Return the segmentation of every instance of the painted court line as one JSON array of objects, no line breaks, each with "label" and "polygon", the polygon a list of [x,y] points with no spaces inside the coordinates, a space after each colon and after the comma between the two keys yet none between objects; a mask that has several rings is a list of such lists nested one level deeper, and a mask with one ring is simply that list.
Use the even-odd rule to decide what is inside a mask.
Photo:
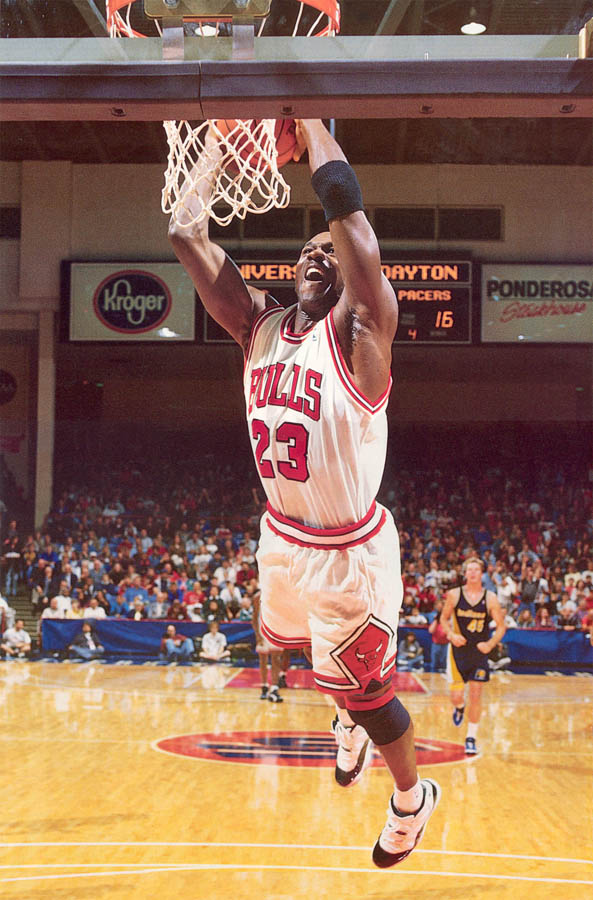
[{"label": "painted court line", "polygon": [[[42,842],[0,842],[0,848],[30,847],[156,847],[235,848],[286,849],[298,849],[352,851],[368,852],[370,846],[346,845],[295,844],[252,842],[197,842],[143,841],[88,841],[66,842],[40,841]],[[569,863],[589,865],[593,866],[593,860],[546,856],[498,853],[482,851],[463,851],[419,848],[414,851],[415,854],[423,854],[493,858]],[[172,863],[163,863],[164,866]]]},{"label": "painted court line", "polygon": [[[142,869],[137,868],[126,870],[72,873],[53,875],[20,876],[0,879],[0,883],[98,877],[113,877],[117,875],[134,875],[177,871],[220,870],[229,870],[241,871],[254,870],[260,872],[264,870],[271,871],[294,871],[339,872],[369,874],[385,874],[394,876],[394,872],[388,869],[320,866],[240,864],[165,864],[159,866]],[[400,877],[405,875],[480,879],[485,880],[523,881],[527,882],[584,885],[593,885],[593,881],[529,876],[469,873],[398,869],[395,874]]]}]

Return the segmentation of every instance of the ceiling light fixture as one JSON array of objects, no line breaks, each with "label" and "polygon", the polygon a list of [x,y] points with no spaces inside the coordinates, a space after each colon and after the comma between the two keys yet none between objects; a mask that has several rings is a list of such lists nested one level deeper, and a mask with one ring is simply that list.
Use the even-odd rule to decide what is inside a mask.
[{"label": "ceiling light fixture", "polygon": [[461,26],[461,32],[468,35],[474,35],[481,34],[486,31],[486,25],[480,21],[475,7],[473,5],[470,9],[468,17],[469,21]]}]

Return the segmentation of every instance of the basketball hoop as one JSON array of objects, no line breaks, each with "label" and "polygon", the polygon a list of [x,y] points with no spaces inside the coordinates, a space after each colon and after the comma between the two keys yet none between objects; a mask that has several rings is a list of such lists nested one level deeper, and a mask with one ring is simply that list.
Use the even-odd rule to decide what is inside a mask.
[{"label": "basketball hoop", "polygon": [[[276,137],[278,132],[276,119],[257,120],[235,120],[234,128],[223,133],[214,121],[205,121],[196,126],[186,121],[164,121],[169,149],[161,207],[179,227],[188,228],[208,217],[225,227],[235,217],[244,219],[248,212],[262,214],[274,208],[285,208],[290,202],[290,188],[279,170]],[[333,36],[340,30],[340,0],[296,0],[298,9],[291,36],[297,36],[306,5],[320,13],[306,32],[306,36]],[[107,27],[111,37],[146,37],[131,24],[131,11],[136,0],[106,0]],[[184,7],[176,15],[198,24],[201,30],[206,22],[218,34],[221,23],[233,22],[233,18],[221,4],[223,11],[216,14],[210,6],[207,15],[202,14],[206,7],[197,6],[198,0],[180,0]],[[206,139],[208,135],[213,135],[219,143],[214,155]],[[258,37],[262,33],[266,20],[263,15],[258,31]],[[198,15],[186,12],[195,2]],[[164,32],[155,17],[154,22],[160,35]],[[179,6],[179,2],[171,2],[168,6]],[[168,17],[172,11],[163,9]]]},{"label": "basketball hoop", "polygon": [[[276,120],[236,120],[236,125],[229,133],[223,134],[216,121],[206,121],[195,127],[185,121],[165,121],[164,125],[169,145],[169,153],[162,198],[162,209],[181,227],[187,228],[209,217],[222,226],[228,225],[233,218],[244,219],[248,212],[262,214],[274,208],[285,208],[290,200],[290,188],[278,170],[275,130]],[[209,148],[206,138],[212,132],[217,141],[215,153]],[[244,156],[240,151],[241,141],[249,143],[250,153]],[[197,205],[198,213],[193,212]]]}]

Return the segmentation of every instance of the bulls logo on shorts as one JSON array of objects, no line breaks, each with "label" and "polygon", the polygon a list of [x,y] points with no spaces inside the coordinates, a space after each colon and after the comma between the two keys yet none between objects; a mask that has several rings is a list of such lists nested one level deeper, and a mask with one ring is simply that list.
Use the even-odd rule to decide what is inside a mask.
[{"label": "bulls logo on shorts", "polygon": [[362,626],[358,628],[343,644],[331,651],[331,656],[354,687],[361,688],[367,685],[371,679],[383,682],[395,661],[395,654],[390,652],[394,635],[393,631],[390,626],[375,617],[371,614]]}]

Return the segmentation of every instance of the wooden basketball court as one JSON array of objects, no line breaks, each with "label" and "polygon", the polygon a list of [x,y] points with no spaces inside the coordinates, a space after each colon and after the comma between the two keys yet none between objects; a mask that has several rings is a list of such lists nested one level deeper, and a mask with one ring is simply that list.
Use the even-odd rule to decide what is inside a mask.
[{"label": "wooden basketball court", "polygon": [[495,675],[486,692],[487,703],[479,737],[481,755],[469,762],[458,749],[465,736],[452,726],[444,677],[437,675],[406,676],[397,688],[414,716],[421,771],[440,781],[444,795],[420,848],[395,870],[376,870],[369,852],[382,826],[391,781],[379,761],[352,790],[341,790],[333,781],[334,742],[328,731],[333,709],[323,696],[309,689],[307,675],[296,670],[281,706],[259,700],[256,672],[219,667],[176,667],[1,662],[0,689],[3,698],[1,795],[3,804],[0,874],[0,894],[7,898],[108,898],[112,900],[187,898],[293,900],[336,897],[387,900],[401,893],[415,898],[560,898],[579,900],[592,889],[591,826],[593,819],[591,677]]}]

